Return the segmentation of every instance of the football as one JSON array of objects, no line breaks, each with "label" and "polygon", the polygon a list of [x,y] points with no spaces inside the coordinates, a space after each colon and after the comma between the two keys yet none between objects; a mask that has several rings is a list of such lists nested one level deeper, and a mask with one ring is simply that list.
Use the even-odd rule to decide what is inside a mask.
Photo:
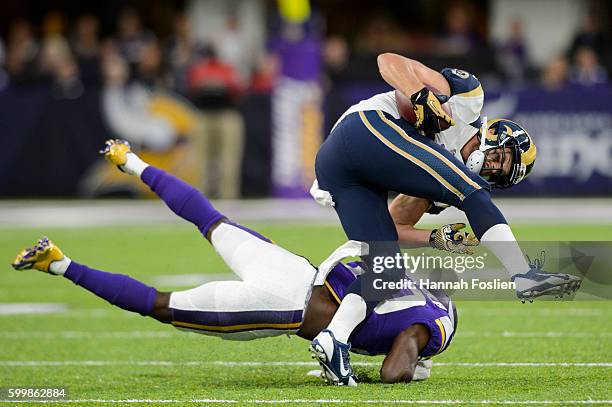
[{"label": "football", "polygon": [[[402,117],[407,121],[412,124],[416,124],[416,116],[414,112],[412,103],[409,97],[405,95],[401,91],[397,90],[395,92],[396,102],[400,113]],[[447,114],[452,117],[451,108],[446,104],[441,104],[442,107]],[[450,126],[445,122],[440,120],[440,126],[441,130],[447,130]],[[439,94],[440,92],[434,88],[428,87],[429,90],[435,94]]]}]

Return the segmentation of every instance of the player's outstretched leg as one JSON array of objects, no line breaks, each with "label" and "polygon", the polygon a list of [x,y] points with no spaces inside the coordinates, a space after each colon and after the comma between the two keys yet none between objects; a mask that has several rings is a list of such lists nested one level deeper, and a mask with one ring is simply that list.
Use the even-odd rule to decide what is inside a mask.
[{"label": "player's outstretched leg", "polygon": [[[271,242],[268,238],[249,228],[230,221],[222,214],[215,209],[209,201],[200,191],[176,177],[160,169],[149,165],[132,152],[128,142],[121,140],[108,140],[104,149],[100,151],[108,161],[115,165],[122,171],[137,176],[157,194],[175,214],[194,224],[208,240],[211,240],[210,233],[213,226],[223,221],[264,241]],[[225,255],[220,251],[221,256]]]},{"label": "player's outstretched leg", "polygon": [[537,259],[532,262],[526,259],[511,230],[502,214],[492,201],[489,193],[483,190],[479,190],[469,195],[462,203],[462,207],[477,237],[483,246],[487,247],[504,265],[516,287],[516,295],[523,303],[527,300],[533,303],[533,299],[545,295],[550,295],[559,297],[576,292],[580,288],[581,279],[574,275],[558,273],[548,273],[543,271],[544,259]]},{"label": "player's outstretched leg", "polygon": [[93,269],[75,262],[63,254],[60,248],[47,238],[43,237],[33,246],[23,250],[18,254],[12,264],[13,268],[17,270],[35,269],[54,275],[61,275],[112,304],[125,310],[138,313],[144,316],[150,316],[164,323],[170,323],[170,314],[168,306],[170,293],[158,293],[155,289],[125,275],[111,273]]},{"label": "player's outstretched leg", "polygon": [[214,208],[208,200],[196,189],[183,181],[164,171],[149,165],[132,152],[128,142],[121,140],[108,140],[104,149],[100,151],[108,161],[117,166],[120,170],[129,174],[139,176],[143,182],[149,186],[166,204],[174,213],[192,223],[197,227],[204,236],[208,237],[211,227],[226,218]]}]

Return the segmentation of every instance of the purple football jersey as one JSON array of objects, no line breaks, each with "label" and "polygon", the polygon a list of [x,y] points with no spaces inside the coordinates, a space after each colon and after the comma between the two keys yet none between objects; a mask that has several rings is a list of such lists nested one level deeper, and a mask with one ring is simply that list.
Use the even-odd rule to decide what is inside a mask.
[{"label": "purple football jersey", "polygon": [[[416,290],[402,289],[390,299],[378,305],[353,332],[349,339],[353,352],[371,355],[388,354],[397,335],[412,325],[421,324],[429,328],[430,338],[425,347],[420,353],[420,357],[429,357],[439,353],[446,349],[450,343],[455,331],[457,319],[453,303],[447,298],[440,298],[425,290]],[[340,300],[344,297],[349,286],[358,277],[350,270],[355,268],[358,264],[350,263],[348,265],[338,264],[329,274],[326,281],[334,296]]]}]

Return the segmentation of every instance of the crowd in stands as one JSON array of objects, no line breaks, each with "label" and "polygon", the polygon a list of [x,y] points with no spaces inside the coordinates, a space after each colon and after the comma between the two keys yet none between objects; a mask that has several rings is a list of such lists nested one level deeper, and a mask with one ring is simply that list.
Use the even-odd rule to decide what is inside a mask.
[{"label": "crowd in stands", "polygon": [[[185,135],[185,116],[198,122],[190,127],[189,133],[198,133],[203,142],[198,146],[217,168],[203,169],[205,175],[213,174],[218,179],[202,183],[215,187],[208,193],[224,198],[236,198],[239,194],[243,136],[243,123],[237,108],[243,95],[248,92],[270,92],[275,75],[274,59],[264,55],[254,61],[246,61],[239,22],[235,16],[229,15],[224,31],[207,42],[196,42],[189,19],[180,12],[173,17],[174,29],[170,38],[161,38],[143,25],[140,15],[128,7],[118,16],[116,34],[102,38],[99,19],[93,14],[84,14],[70,22],[62,12],[52,11],[46,14],[38,27],[21,17],[11,23],[6,36],[6,43],[0,40],[0,89],[16,89],[49,88],[56,99],[77,99],[88,89],[100,90],[104,117],[116,135],[153,150],[167,150]],[[155,110],[161,95],[166,95],[163,114]],[[179,109],[183,118],[177,119]]]},{"label": "crowd in stands", "polygon": [[[182,12],[173,16],[174,27],[172,35],[167,38],[160,38],[152,31],[144,27],[140,15],[134,10],[129,8],[120,12],[115,35],[102,38],[99,19],[93,14],[83,14],[70,22],[62,12],[52,11],[46,14],[38,27],[22,17],[12,21],[4,38],[0,38],[0,67],[2,71],[2,87],[50,83],[62,88],[69,82],[76,81],[83,87],[103,85],[107,79],[106,66],[119,59],[128,69],[129,80],[139,81],[149,86],[162,86],[187,96],[196,92],[197,83],[189,81],[195,66],[213,60],[221,63],[227,78],[231,83],[233,97],[253,86],[259,89],[271,86],[270,78],[262,78],[262,73],[273,75],[267,60],[263,57],[253,62],[244,60],[239,22],[235,16],[229,15],[225,30],[205,43],[195,41],[189,20]],[[249,70],[251,66],[258,66],[259,70]],[[253,75],[256,83],[250,83]]]},{"label": "crowd in stands", "polygon": [[397,17],[385,12],[374,13],[364,26],[357,31],[351,45],[343,35],[328,35],[324,48],[324,57],[328,73],[335,80],[351,80],[364,75],[364,70],[360,68],[359,62],[363,55],[369,56],[386,51],[393,51],[428,62],[433,66],[444,66],[448,64],[464,67],[477,74],[491,74],[505,83],[519,86],[527,82],[531,84],[538,83],[549,89],[557,89],[569,84],[575,84],[589,86],[608,82],[612,66],[612,43],[600,16],[595,12],[588,13],[571,43],[567,44],[565,51],[551,59],[545,66],[534,66],[526,39],[524,22],[516,18],[507,22],[507,34],[502,41],[495,43],[487,39],[486,30],[481,21],[487,19],[469,4],[457,2],[449,7],[444,16],[440,30],[412,30],[397,23]]},{"label": "crowd in stands", "polygon": [[[224,29],[205,43],[195,41],[190,20],[182,12],[173,16],[173,32],[168,38],[161,38],[144,26],[137,12],[129,8],[120,13],[114,35],[104,38],[100,34],[100,22],[94,14],[84,14],[69,22],[62,12],[52,11],[46,14],[38,26],[23,18],[12,21],[4,38],[0,38],[0,88],[45,83],[52,84],[59,95],[69,97],[78,95],[84,87],[101,86],[109,80],[118,64],[126,64],[128,81],[138,81],[150,87],[164,87],[194,100],[202,99],[202,88],[211,87],[206,82],[223,82],[228,91],[228,103],[251,89],[265,92],[271,89],[277,69],[273,54],[251,56],[245,49],[246,45],[237,15],[229,13]],[[334,34],[334,28],[330,28],[323,47],[326,66],[332,76],[338,76],[345,70],[351,70],[351,62],[363,55],[371,55],[388,50],[430,58],[459,57],[469,60],[484,52],[498,56],[495,67],[501,77],[517,83],[541,74],[541,82],[548,87],[561,86],[566,83],[594,84],[607,82],[610,69],[610,42],[599,15],[591,13],[584,18],[584,22],[565,52],[552,59],[547,66],[534,69],[525,40],[523,22],[517,19],[509,21],[506,39],[495,45],[486,40],[484,27],[477,21],[481,18],[468,3],[458,3],[448,9],[442,20],[444,25],[436,32],[427,33],[411,31],[400,25],[387,12],[373,13],[366,24],[361,25],[352,38]],[[359,72],[346,74],[352,79],[359,79]],[[207,79],[213,71],[215,79]]]},{"label": "crowd in stands", "polygon": [[[228,11],[222,28],[205,40],[196,38],[189,16],[179,11],[167,17],[173,21],[170,33],[164,36],[144,23],[141,14],[127,7],[118,14],[113,32],[109,35],[109,27],[101,27],[101,20],[95,14],[83,14],[73,18],[59,11],[48,11],[41,20],[35,23],[24,18],[13,19],[0,37],[0,90],[46,88],[56,100],[75,100],[91,89],[100,92],[102,110],[109,127],[116,135],[154,151],[168,150],[188,137],[199,137],[198,148],[207,162],[216,163],[216,168],[204,168],[201,173],[217,179],[204,179],[201,183],[210,195],[223,198],[237,198],[240,193],[240,169],[243,153],[245,127],[240,112],[241,101],[253,94],[270,94],[281,69],[273,50],[253,53],[237,14]],[[524,23],[518,19],[508,21],[507,35],[502,42],[494,43],[487,39],[486,15],[469,3],[452,3],[442,16],[434,16],[440,27],[422,30],[397,23],[398,19],[383,9],[369,13],[360,24],[351,24],[351,17],[344,20],[345,30],[337,22],[343,13],[334,13],[336,20],[320,10],[313,17],[327,23],[320,25],[324,68],[323,83],[328,94],[334,85],[364,81],[380,81],[375,56],[381,52],[394,51],[420,60],[433,67],[453,66],[463,68],[477,74],[493,75],[501,82],[518,86],[537,83],[552,91],[573,84],[588,86],[607,83],[612,67],[611,42],[600,14],[588,13],[567,49],[543,66],[534,66],[525,37]]]}]

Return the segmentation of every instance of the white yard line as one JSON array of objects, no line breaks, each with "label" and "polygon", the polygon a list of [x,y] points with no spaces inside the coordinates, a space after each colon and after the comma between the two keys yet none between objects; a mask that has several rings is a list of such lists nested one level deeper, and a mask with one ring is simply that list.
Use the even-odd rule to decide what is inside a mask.
[{"label": "white yard line", "polygon": [[[212,366],[235,367],[281,367],[318,366],[318,362],[294,361],[163,361],[159,360],[137,361],[99,360],[69,360],[61,361],[25,360],[21,361],[17,360],[4,360],[0,362],[0,366],[15,367],[63,366]],[[612,362],[438,362],[433,364],[436,367],[607,367],[612,367]],[[356,361],[351,364],[357,366],[379,366],[381,362],[362,362]]]},{"label": "white yard line", "polygon": [[[115,316],[136,317],[138,316],[132,313],[124,312],[119,313],[117,308],[113,308],[109,306],[104,308],[78,309],[68,309],[64,312],[41,314],[34,313],[30,314],[21,314],[20,317],[34,317],[43,316],[47,318],[96,317]],[[612,310],[605,309],[573,308],[564,308],[562,309],[554,308],[552,309],[541,309],[529,310],[529,316],[557,317],[564,316],[592,318],[590,317],[611,316]],[[525,305],[520,308],[483,308],[479,309],[473,308],[460,309],[460,316],[491,316],[496,317],[498,316],[511,317],[515,316],[520,317],[525,317]],[[503,303],[510,304],[516,303],[513,301],[486,301],[492,306]],[[0,317],[11,317],[11,314],[0,312]],[[463,301],[464,304],[472,303],[472,301]],[[1,304],[21,304],[19,303],[0,303]],[[516,304],[520,305],[517,299]]]},{"label": "white yard line", "polygon": [[464,332],[458,331],[456,337],[483,337],[522,338],[532,338],[530,337],[539,338],[543,337],[546,338],[612,338],[612,332],[601,332],[597,333],[587,332],[562,332],[554,331],[532,332],[515,332],[511,331],[495,332],[488,332],[468,331]]},{"label": "white yard line", "polygon": [[583,405],[596,405],[611,404],[612,400],[595,400],[591,399],[579,400],[422,400],[382,399],[378,400],[374,399],[359,400],[343,399],[248,399],[244,400],[232,399],[186,399],[182,400],[178,399],[73,399],[71,400],[27,400],[22,401],[16,400],[0,400],[0,403],[26,403],[30,404],[75,403],[116,404],[134,404],[138,403],[145,404],[172,404],[195,403],[218,404],[403,404],[448,405],[466,404],[479,405],[574,405],[578,404]]},{"label": "white yard line", "polygon": [[184,333],[176,330],[168,330],[166,331],[118,331],[106,332],[84,331],[59,331],[55,332],[43,331],[35,331],[31,332],[25,331],[8,331],[0,332],[0,339],[51,339],[93,339],[97,338],[104,339],[129,339],[133,338],[144,339],[150,338],[154,339],[184,337]]},{"label": "white yard line", "polygon": [[[67,330],[63,331],[0,331],[0,339],[35,339],[33,340],[44,339],[130,339],[134,338],[141,339],[154,339],[173,338],[185,336],[185,332],[174,330],[164,330],[156,331],[152,330],[116,331],[104,331],[100,332],[92,331],[74,331]],[[507,331],[497,332],[459,331],[456,338],[467,337],[484,337],[489,338],[493,337],[510,338],[612,338],[612,332],[575,332],[543,331],[533,332],[527,331],[523,332]],[[197,334],[194,333],[190,335],[195,338]]]},{"label": "white yard line", "polygon": [[[611,315],[611,309],[573,308],[563,308],[561,311],[559,308],[541,309],[529,309],[529,316],[560,316],[583,317],[606,316]],[[517,308],[466,308],[460,309],[460,316],[466,316],[464,315],[475,316],[517,316],[524,317],[526,312],[524,307],[519,307]],[[510,301],[506,301],[506,304],[518,304],[518,302]],[[495,300],[488,303],[495,305]],[[464,304],[471,302],[469,301],[465,301]],[[605,305],[605,302],[600,302]]]},{"label": "white yard line", "polygon": [[62,313],[68,311],[68,305],[61,303],[0,303],[0,315],[46,314],[55,313]]}]

